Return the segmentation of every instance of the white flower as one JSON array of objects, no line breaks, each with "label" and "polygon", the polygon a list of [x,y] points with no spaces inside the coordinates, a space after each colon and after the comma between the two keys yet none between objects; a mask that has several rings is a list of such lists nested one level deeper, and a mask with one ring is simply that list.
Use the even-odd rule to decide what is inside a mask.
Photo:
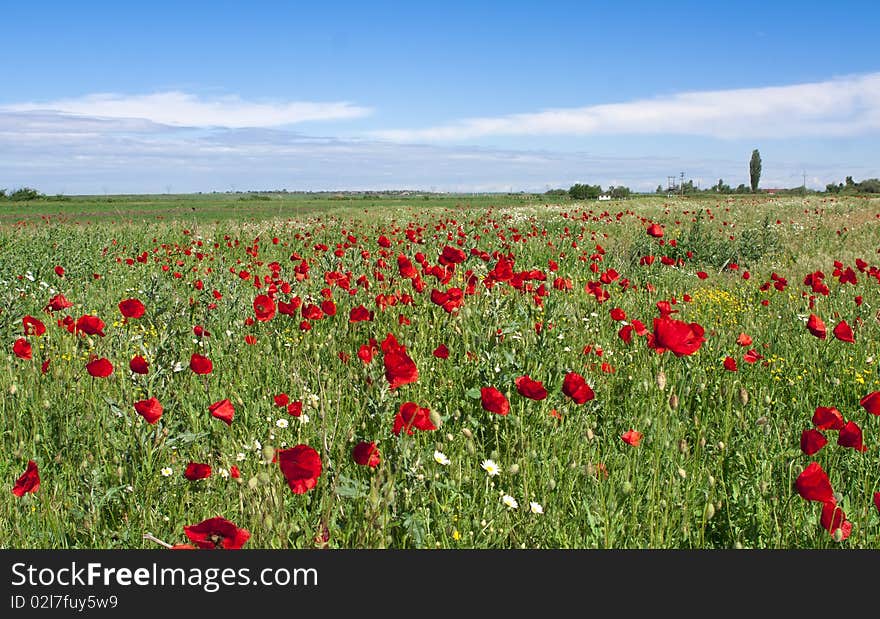
[{"label": "white flower", "polygon": [[307,413],[302,413],[298,418],[301,424],[303,424],[308,423],[310,419]]},{"label": "white flower", "polygon": [[515,509],[518,507],[518,503],[515,498],[507,494],[503,494],[501,501],[510,509]]},{"label": "white flower", "polygon": [[500,468],[494,461],[490,459],[486,459],[481,463],[481,467],[485,470],[490,477],[495,476],[500,474]]},{"label": "white flower", "polygon": [[162,476],[167,477],[171,476],[173,473],[173,469],[170,467],[165,467],[161,469],[161,472]]},{"label": "white flower", "polygon": [[238,452],[236,456],[236,460],[240,462],[240,461],[244,461],[246,458],[246,454],[242,452]]},{"label": "white flower", "polygon": [[185,367],[182,362],[177,361],[174,365],[172,369],[173,372],[179,372],[183,371]]},{"label": "white flower", "polygon": [[433,456],[435,461],[439,464],[444,465],[449,465],[450,461],[446,455],[439,451],[435,451]]},{"label": "white flower", "polygon": [[531,513],[536,514],[543,514],[543,507],[538,503],[534,501],[530,502],[530,509]]},{"label": "white flower", "polygon": [[222,478],[226,479],[230,476],[229,471],[223,468],[221,468],[217,470],[219,474]]},{"label": "white flower", "polygon": [[312,407],[317,408],[320,402],[320,397],[316,394],[311,394],[306,397],[309,401],[309,403]]},{"label": "white flower", "polygon": [[289,424],[288,420],[283,418],[279,418],[275,423],[276,427],[283,429],[287,428]]}]

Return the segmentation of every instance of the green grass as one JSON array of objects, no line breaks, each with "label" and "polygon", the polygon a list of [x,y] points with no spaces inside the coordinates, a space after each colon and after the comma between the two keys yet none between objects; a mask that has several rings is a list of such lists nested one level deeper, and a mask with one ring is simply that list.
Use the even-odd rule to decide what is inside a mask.
[{"label": "green grass", "polygon": [[[547,204],[542,196],[342,197],[273,194],[266,200],[219,194],[191,196],[104,196],[0,206],[0,328],[5,348],[0,376],[0,476],[8,487],[0,504],[0,546],[10,548],[142,548],[145,531],[171,543],[185,543],[182,527],[221,515],[252,532],[246,548],[313,547],[326,526],[333,548],[880,548],[880,519],[871,497],[880,490],[880,420],[859,407],[859,398],[880,388],[880,285],[859,270],[857,285],[837,283],[833,262],[878,264],[880,199],[811,197],[704,199],[635,198],[627,201]],[[465,249],[514,254],[516,270],[540,269],[547,275],[544,305],[502,283],[488,292],[480,282],[497,261],[471,256],[444,287],[428,275],[421,295],[397,275],[396,255],[423,252],[430,263],[459,237]],[[275,260],[293,295],[321,301],[327,271],[350,273],[354,295],[332,287],[338,313],[301,332],[299,315],[246,325],[258,289],[240,271],[264,278]],[[615,306],[651,327],[656,301],[674,297],[679,319],[704,325],[707,340],[694,356],[657,355],[638,337],[627,347],[608,313]],[[814,459],[826,470],[853,527],[850,539],[837,543],[819,524],[820,505],[803,500],[794,489],[795,478]],[[832,430],[826,448],[809,458],[798,443],[817,406],[834,406],[863,429],[867,452],[840,447]],[[309,444],[320,452],[324,469],[314,490],[293,495],[267,449]],[[418,366],[419,380],[391,392],[384,377],[381,353],[367,366],[356,357],[360,345],[394,334]],[[440,429],[395,437],[391,432],[394,415],[406,400],[438,413]],[[431,288],[466,287],[465,269],[477,276],[476,293],[452,316],[429,300]],[[98,314],[106,323],[106,337],[75,337],[55,323],[65,315]],[[579,371],[595,391],[595,399],[579,407],[560,392],[566,371]],[[611,299],[601,304],[583,288],[611,267],[638,288],[624,292],[617,282],[605,286]],[[29,362],[12,355],[27,314],[45,321],[47,334],[27,337],[35,353]],[[507,393],[512,411],[504,418],[481,409],[478,389],[488,384]],[[31,458],[39,464],[40,491],[18,498],[8,492]],[[359,440],[377,441],[383,459],[376,469],[357,466],[349,454]],[[810,310],[801,280],[816,269],[823,269],[830,292]],[[543,382],[550,396],[541,402],[518,395],[513,381],[523,373]],[[165,414],[152,427],[133,411],[133,402],[152,396],[161,400]],[[107,379],[91,378],[84,369],[89,354],[108,357],[116,369]],[[303,402],[308,423],[273,405],[272,397],[282,391]],[[208,415],[208,405],[227,397],[237,410],[230,427]],[[146,304],[146,316],[124,323],[116,304],[132,296]],[[680,247],[659,246],[644,234],[647,220],[659,222]],[[813,311],[826,321],[829,339],[820,341],[807,332],[801,318]],[[214,360],[214,374],[196,377],[186,366],[196,350]],[[212,477],[192,483],[181,476],[189,460],[214,466]],[[75,306],[51,316],[41,310],[55,291],[64,294]],[[856,344],[838,342],[830,332],[841,318],[855,326]],[[763,360],[749,365],[735,339],[744,331]],[[373,322],[348,323],[349,310],[360,303],[376,313]],[[411,294],[414,301],[379,309],[376,295]],[[139,353],[151,363],[146,377],[128,372],[128,360]],[[296,281],[292,253],[311,261],[308,280]],[[774,271],[789,281],[785,291],[759,290]],[[627,446],[619,436],[632,427],[645,435],[639,447]],[[661,265],[663,253],[687,259],[680,268]],[[494,459],[502,473],[490,478],[479,464]],[[571,292],[553,289],[557,275],[572,280]],[[393,240],[382,267],[379,234]],[[659,257],[652,266],[639,266],[637,258],[650,251]],[[218,474],[235,464],[242,472],[238,481]],[[447,361],[431,355],[441,342],[451,350]],[[199,343],[192,330],[199,323],[212,334]],[[739,372],[724,371],[722,359],[735,356]],[[407,240],[406,227],[417,228],[423,244]],[[520,507],[509,510],[500,498],[513,495]],[[435,463],[434,451],[447,455],[450,465]],[[48,374],[39,372],[43,359],[52,358]],[[543,506],[543,515],[530,512],[532,500]],[[148,262],[125,263],[147,251]],[[63,280],[52,271],[57,264],[67,269]],[[365,274],[368,291],[355,283]],[[583,350],[599,345],[603,356]]]}]

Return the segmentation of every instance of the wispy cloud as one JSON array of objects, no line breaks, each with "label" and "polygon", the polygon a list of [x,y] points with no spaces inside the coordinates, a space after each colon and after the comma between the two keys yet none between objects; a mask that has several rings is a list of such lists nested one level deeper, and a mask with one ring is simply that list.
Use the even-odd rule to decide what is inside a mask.
[{"label": "wispy cloud", "polygon": [[871,73],[819,82],[773,87],[691,92],[629,102],[574,108],[550,109],[538,112],[491,117],[470,118],[442,125],[424,128],[382,130],[371,133],[376,138],[400,142],[442,142],[465,141],[493,136],[590,135],[638,134],[672,134],[723,138],[776,138],[853,136],[880,130],[880,73]]},{"label": "wispy cloud", "polygon": [[202,98],[192,94],[176,91],[139,95],[131,95],[110,93],[90,95],[44,102],[26,102],[0,105],[0,111],[13,112],[51,112],[100,119],[137,119],[170,126],[201,127],[269,127],[295,124],[311,121],[342,120],[362,117],[371,114],[371,109],[346,102],[268,101],[257,102],[244,100],[237,96]]}]

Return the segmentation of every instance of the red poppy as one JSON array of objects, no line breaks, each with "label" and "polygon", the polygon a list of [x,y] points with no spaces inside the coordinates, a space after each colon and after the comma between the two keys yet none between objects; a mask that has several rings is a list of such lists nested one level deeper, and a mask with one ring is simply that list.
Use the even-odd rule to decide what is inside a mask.
[{"label": "red poppy", "polygon": [[542,383],[531,378],[526,374],[515,379],[516,390],[523,396],[530,399],[539,401],[545,399],[548,394]]},{"label": "red poppy", "polygon": [[236,465],[231,465],[229,471],[230,475],[233,479],[237,479],[241,477],[240,471]]},{"label": "red poppy", "polygon": [[481,387],[481,404],[484,410],[504,416],[508,414],[510,410],[509,402],[505,395],[493,386]]},{"label": "red poppy", "polygon": [[880,513],[880,492],[875,492],[873,495],[873,501],[876,509],[877,509],[879,515]]},{"label": "red poppy", "polygon": [[54,267],[54,271],[58,277],[63,277],[65,273],[65,269],[61,266],[59,265]]},{"label": "red poppy", "polygon": [[688,323],[665,316],[661,318],[653,318],[654,334],[648,334],[648,346],[658,353],[662,353],[669,350],[678,357],[690,355],[696,352],[705,340],[704,335],[704,329],[697,323]]},{"label": "red poppy", "polygon": [[852,329],[844,319],[841,322],[837,324],[833,330],[833,335],[839,340],[848,343],[854,343],[854,339]]},{"label": "red poppy", "polygon": [[301,313],[303,317],[308,320],[319,320],[324,317],[324,313],[321,308],[311,302],[302,306]]},{"label": "red poppy", "polygon": [[213,363],[208,357],[197,354],[192,354],[189,366],[192,371],[197,374],[202,375],[210,374],[213,370]]},{"label": "red poppy", "polygon": [[839,541],[845,540],[851,535],[852,525],[847,519],[843,510],[833,502],[824,502],[820,520],[821,525],[833,536],[838,529],[841,531]]},{"label": "red poppy", "polygon": [[621,435],[621,439],[626,443],[632,446],[638,446],[643,437],[643,434],[632,429],[631,429]]},{"label": "red poppy", "polygon": [[331,317],[335,316],[337,312],[337,308],[335,303],[330,299],[322,301],[320,306],[323,313],[327,316]]},{"label": "red poppy", "polygon": [[880,391],[875,391],[863,397],[860,401],[860,405],[869,413],[875,415],[880,415]]},{"label": "red poppy", "polygon": [[235,411],[233,406],[229,399],[223,399],[223,400],[215,402],[209,406],[209,411],[212,416],[222,421],[228,425],[231,425]]},{"label": "red poppy", "polygon": [[27,493],[36,493],[40,486],[40,479],[37,465],[34,460],[29,460],[26,470],[17,480],[12,489],[12,492],[15,496],[20,497]]},{"label": "red poppy", "polygon": [[22,320],[24,333],[26,335],[33,335],[40,336],[44,334],[46,330],[45,324],[38,319],[29,315],[25,315]]},{"label": "red poppy", "polygon": [[725,369],[732,372],[736,372],[738,369],[736,361],[733,357],[727,356],[724,360],[723,364]]},{"label": "red poppy", "polygon": [[634,327],[631,325],[626,325],[618,331],[618,337],[628,345],[632,343],[633,337]]},{"label": "red poppy", "polygon": [[48,304],[44,307],[44,311],[58,311],[74,306],[71,302],[67,300],[63,294],[57,294],[51,298]]},{"label": "red poppy", "polygon": [[817,316],[811,313],[806,325],[811,334],[820,339],[826,339],[827,336],[825,323]]},{"label": "red poppy", "polygon": [[699,279],[704,280],[708,278],[708,274],[706,272],[702,271],[699,271],[695,274],[697,275]]},{"label": "red poppy", "polygon": [[840,430],[844,425],[843,415],[834,407],[816,407],[812,420],[815,427],[820,430]]},{"label": "red poppy", "polygon": [[451,264],[460,264],[466,260],[467,256],[462,250],[448,245],[445,245],[438,259],[439,263],[445,266]]},{"label": "red poppy", "polygon": [[621,321],[626,320],[626,313],[622,309],[618,308],[613,308],[615,309],[610,310],[610,317],[615,321]]},{"label": "red poppy", "polygon": [[249,531],[237,527],[234,523],[221,517],[215,517],[203,521],[195,525],[184,526],[184,534],[201,549],[225,549],[229,550],[240,549],[247,542],[251,535]]},{"label": "red poppy", "polygon": [[129,367],[132,372],[139,374],[148,374],[148,364],[146,360],[141,355],[137,355],[130,360]]},{"label": "red poppy", "polygon": [[289,402],[289,396],[285,393],[280,393],[282,394],[275,395],[273,399],[275,406],[281,407],[285,407]]},{"label": "red poppy", "polygon": [[828,442],[822,433],[814,429],[803,430],[801,437],[800,448],[806,455],[813,455],[823,448]]},{"label": "red poppy", "polygon": [[251,334],[247,334],[244,338],[245,343],[249,345],[255,345],[257,341],[257,337]]},{"label": "red poppy", "polygon": [[413,428],[423,431],[432,431],[437,429],[430,418],[430,410],[427,408],[419,407],[415,402],[404,402],[400,407],[399,411],[395,418],[392,433],[399,436],[401,430],[405,429],[410,436],[414,433]]},{"label": "red poppy", "polygon": [[184,477],[189,480],[193,481],[206,478],[210,476],[212,471],[211,466],[203,463],[189,462],[184,472]]},{"label": "red poppy", "polygon": [[750,346],[753,341],[752,337],[744,333],[740,333],[737,339],[736,343],[741,346],[746,347]]},{"label": "red poppy", "polygon": [[373,313],[367,310],[363,305],[360,305],[351,309],[349,315],[349,322],[354,323],[367,321],[371,321],[373,318]]},{"label": "red poppy", "polygon": [[288,404],[286,409],[287,413],[295,417],[300,417],[302,413],[302,402],[298,400]]},{"label": "red poppy", "polygon": [[253,302],[253,307],[257,321],[266,322],[272,319],[276,313],[276,306],[272,298],[265,294],[261,294],[256,297]]},{"label": "red poppy", "polygon": [[827,475],[818,463],[812,462],[798,477],[795,483],[796,488],[799,494],[805,499],[810,501],[831,502],[836,502],[834,498],[833,491],[829,479]]},{"label": "red poppy", "polygon": [[99,358],[90,362],[86,365],[86,369],[91,376],[101,378],[105,378],[112,374],[114,368],[109,360],[105,358]]},{"label": "red poppy", "polygon": [[193,333],[198,337],[210,337],[210,333],[206,330],[200,325],[195,325],[193,328]]},{"label": "red poppy", "polygon": [[23,338],[19,338],[14,342],[12,350],[16,357],[26,360],[32,359],[32,348],[29,342]]},{"label": "red poppy", "polygon": [[317,451],[308,445],[300,444],[288,449],[281,449],[276,452],[276,457],[282,472],[290,488],[294,494],[303,494],[316,486],[318,478],[322,471],[322,465],[320,457]]},{"label": "red poppy", "polygon": [[105,324],[99,317],[91,315],[82,315],[76,322],[75,330],[89,335],[98,335],[103,338],[105,334],[103,331]]},{"label": "red poppy", "polygon": [[863,443],[862,430],[855,422],[849,421],[840,429],[838,439],[838,445],[845,447],[849,447],[853,448],[857,451],[863,452],[867,451],[867,447]]},{"label": "red poppy", "polygon": [[141,301],[135,298],[130,298],[120,302],[118,306],[120,311],[125,318],[135,318],[133,319],[141,318],[145,313],[145,307]]},{"label": "red poppy", "polygon": [[434,357],[446,360],[449,356],[449,351],[446,345],[441,343],[432,353]]},{"label": "red poppy", "polygon": [[376,445],[372,442],[360,442],[352,449],[352,458],[355,463],[373,468],[377,467],[381,461],[381,455]]},{"label": "red poppy", "polygon": [[748,363],[753,364],[764,357],[758,353],[755,349],[749,349],[743,356],[743,360]]},{"label": "red poppy", "polygon": [[655,238],[659,238],[663,237],[664,232],[661,226],[653,222],[647,229],[647,234]]},{"label": "red poppy", "polygon": [[383,361],[385,369],[385,377],[389,384],[389,389],[395,389],[403,385],[416,382],[419,376],[417,368],[414,362],[406,352],[406,347],[400,345],[390,332],[381,345],[383,353]]},{"label": "red poppy", "polygon": [[48,372],[51,359],[46,359],[41,365],[41,372],[42,374],[46,374]]},{"label": "red poppy", "polygon": [[135,402],[134,407],[137,413],[141,415],[149,424],[155,424],[163,414],[163,407],[156,397],[152,397],[146,400]]},{"label": "red poppy", "polygon": [[575,372],[570,372],[565,375],[562,389],[564,394],[572,399],[577,404],[583,404],[588,401],[594,399],[595,395],[593,391],[582,376]]}]

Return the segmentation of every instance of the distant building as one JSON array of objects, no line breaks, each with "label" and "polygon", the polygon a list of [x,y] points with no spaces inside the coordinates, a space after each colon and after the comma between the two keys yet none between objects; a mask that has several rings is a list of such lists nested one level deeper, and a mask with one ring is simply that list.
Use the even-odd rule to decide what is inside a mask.
[{"label": "distant building", "polygon": [[599,195],[598,200],[601,201],[610,201],[611,199],[611,195],[609,194],[601,194],[603,195]]}]

